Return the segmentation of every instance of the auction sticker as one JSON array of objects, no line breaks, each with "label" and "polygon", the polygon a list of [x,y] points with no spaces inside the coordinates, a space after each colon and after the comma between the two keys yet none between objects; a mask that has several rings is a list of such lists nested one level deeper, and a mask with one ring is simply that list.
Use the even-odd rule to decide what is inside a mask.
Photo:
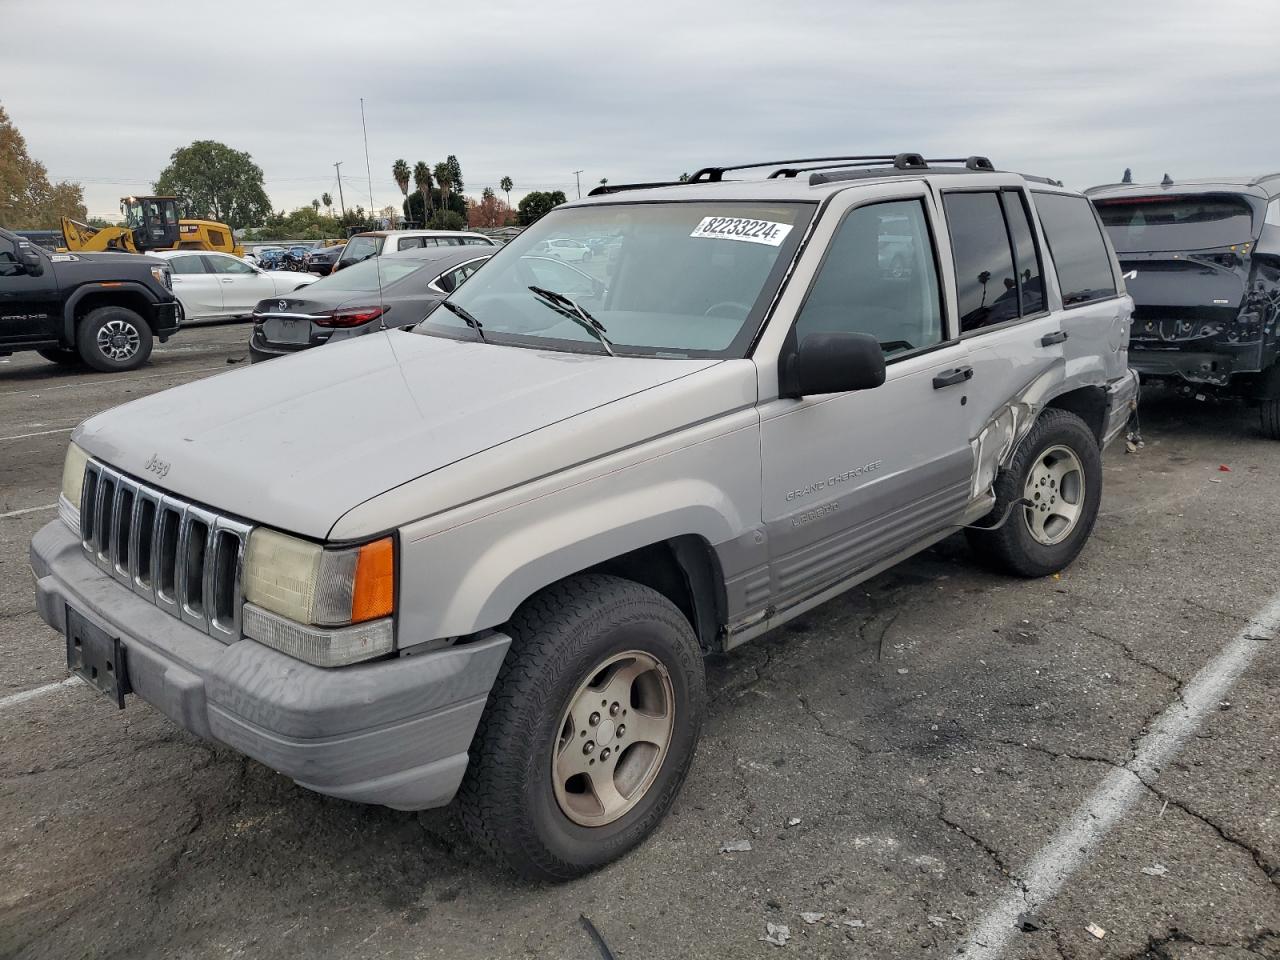
[{"label": "auction sticker", "polygon": [[779,246],[791,230],[793,225],[757,219],[718,216],[704,218],[689,236],[693,238],[716,238]]}]

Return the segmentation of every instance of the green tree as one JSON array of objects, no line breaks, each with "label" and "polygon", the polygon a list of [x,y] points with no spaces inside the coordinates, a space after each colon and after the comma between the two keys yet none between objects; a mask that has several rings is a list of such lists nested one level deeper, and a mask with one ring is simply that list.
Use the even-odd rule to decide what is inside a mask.
[{"label": "green tree", "polygon": [[451,186],[453,186],[452,171],[447,161],[438,163],[435,166],[433,172],[436,182],[440,189],[442,201],[442,206],[448,206],[448,199]]},{"label": "green tree", "polygon": [[499,185],[506,195],[508,208],[510,205],[510,193],[514,186],[513,179],[509,176],[504,176],[501,180]]},{"label": "green tree", "polygon": [[679,182],[688,182],[690,179],[690,175],[686,172],[681,174],[679,178]]},{"label": "green tree", "polygon": [[29,156],[25,140],[9,118],[4,108],[0,105],[0,226],[16,229],[57,229],[62,215],[83,221],[87,216],[81,185],[69,182],[49,183],[46,167]]},{"label": "green tree", "polygon": [[566,197],[563,191],[546,192],[534,191],[525,195],[521,200],[518,206],[519,225],[528,226],[535,222],[555,207],[566,202]]},{"label": "green tree", "polygon": [[443,209],[436,211],[428,223],[429,229],[454,230],[464,230],[468,224],[465,216],[452,209]]},{"label": "green tree", "polygon": [[392,169],[393,176],[402,193],[402,196],[407,196],[411,172],[407,162],[403,159],[397,159],[394,163]]},{"label": "green tree", "polygon": [[455,155],[449,154],[445,162],[449,168],[450,178],[450,189],[456,193],[461,194],[464,189],[464,185],[460,163]]},{"label": "green tree", "polygon": [[312,204],[311,204],[316,213],[318,214],[321,203],[319,199],[313,199]]},{"label": "green tree", "polygon": [[[432,178],[430,169],[426,162],[420,160],[415,163],[413,170],[414,183],[421,201],[422,217],[416,222],[425,223],[429,215],[431,206],[430,199],[430,194],[432,183]],[[406,202],[406,217],[410,213]]]},{"label": "green tree", "polygon": [[180,199],[185,217],[210,219],[223,222],[236,229],[264,222],[271,213],[270,202],[264,189],[263,172],[247,152],[239,151],[217,141],[201,140],[174,151],[167,166],[153,186],[157,194],[176,196]]},{"label": "green tree", "polygon": [[602,178],[599,182],[600,186],[607,186],[608,182],[608,178]]},{"label": "green tree", "polygon": [[326,192],[321,195],[321,203],[325,206],[329,216],[332,217],[332,198],[330,193]]}]

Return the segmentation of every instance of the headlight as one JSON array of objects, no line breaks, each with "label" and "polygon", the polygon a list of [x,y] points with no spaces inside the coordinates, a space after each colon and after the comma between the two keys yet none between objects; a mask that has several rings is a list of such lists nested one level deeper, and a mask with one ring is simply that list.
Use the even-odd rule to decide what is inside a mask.
[{"label": "headlight", "polygon": [[71,506],[78,510],[80,505],[85,470],[89,455],[75,443],[70,443],[65,456],[62,477],[61,494]]},{"label": "headlight", "polygon": [[171,272],[168,267],[160,266],[153,266],[150,269],[154,279],[161,284],[167,289],[172,290]]},{"label": "headlight", "polygon": [[246,635],[298,658],[324,666],[338,666],[390,652],[394,647],[391,616],[394,611],[395,560],[393,539],[388,537],[357,547],[333,549],[260,527],[250,534],[243,571],[245,601],[244,628]]}]

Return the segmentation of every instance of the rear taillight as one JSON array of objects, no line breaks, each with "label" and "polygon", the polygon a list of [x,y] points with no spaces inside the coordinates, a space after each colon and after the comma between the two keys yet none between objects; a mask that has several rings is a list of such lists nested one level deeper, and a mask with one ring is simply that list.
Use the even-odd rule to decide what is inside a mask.
[{"label": "rear taillight", "polygon": [[390,307],[374,306],[370,307],[348,308],[339,309],[326,316],[316,317],[314,321],[318,326],[341,328],[358,326],[379,318],[389,312]]}]

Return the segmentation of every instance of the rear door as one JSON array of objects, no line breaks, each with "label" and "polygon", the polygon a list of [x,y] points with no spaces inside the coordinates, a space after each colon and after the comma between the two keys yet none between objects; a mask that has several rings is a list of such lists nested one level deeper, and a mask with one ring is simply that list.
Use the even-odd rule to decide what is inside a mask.
[{"label": "rear door", "polygon": [[181,304],[187,320],[215,318],[223,315],[223,290],[204,254],[190,253],[167,258],[172,274],[174,292]]},{"label": "rear door", "polygon": [[1070,338],[1062,345],[1068,368],[1096,364],[1098,358],[1106,358],[1106,379],[1111,380],[1124,375],[1127,363],[1124,347],[1128,341],[1133,303],[1124,292],[1096,210],[1087,198],[1066,194],[1035,192],[1033,198],[1054,267],[1062,301],[1061,328]]},{"label": "rear door", "polygon": [[1025,190],[1000,186],[942,191],[942,204],[946,215],[950,254],[955,270],[958,320],[973,375],[965,415],[967,436],[972,439],[976,466],[974,492],[986,489],[993,482],[1002,450],[1037,399],[1036,390],[1064,360],[1061,313],[1052,312],[1046,290],[1042,254]]},{"label": "rear door", "polygon": [[247,316],[260,300],[275,296],[277,292],[275,280],[241,260],[226,254],[209,253],[205,254],[222,289],[223,304],[222,313],[226,316]]},{"label": "rear door", "polygon": [[[943,285],[933,230],[934,208],[924,183],[895,184],[836,195],[825,217],[839,219],[783,347],[779,369],[806,336],[839,331],[874,334],[887,357],[886,382],[878,388],[841,394],[767,400],[761,404],[762,517],[768,536],[771,603],[780,606],[811,595],[934,537],[959,520],[968,502],[973,461],[963,415],[968,380],[966,350],[945,318]],[[879,255],[887,243],[903,256],[894,268]],[[763,396],[774,386],[762,383]]]}]

